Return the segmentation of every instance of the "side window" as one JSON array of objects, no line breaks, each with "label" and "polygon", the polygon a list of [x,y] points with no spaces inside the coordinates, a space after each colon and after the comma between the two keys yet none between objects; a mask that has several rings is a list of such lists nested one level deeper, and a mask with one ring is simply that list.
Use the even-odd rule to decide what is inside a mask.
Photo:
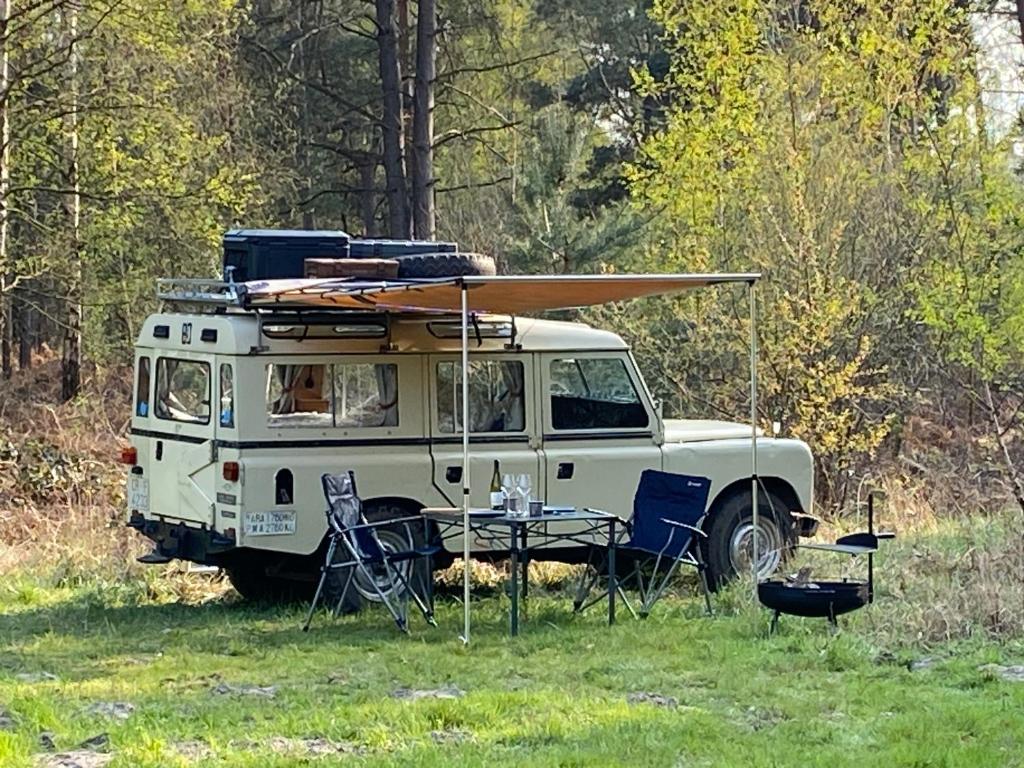
[{"label": "side window", "polygon": [[[524,367],[520,361],[472,360],[469,365],[470,432],[522,432],[525,428],[524,379]],[[455,361],[445,361],[437,364],[438,422],[439,431],[443,433],[462,432],[462,364]]]},{"label": "side window", "polygon": [[351,363],[334,365],[318,364],[301,365],[273,364],[268,366],[266,397],[268,427],[328,427],[365,428],[397,426],[399,417],[398,400],[398,367],[394,364]]},{"label": "side window", "polygon": [[150,369],[150,358],[148,357],[140,357],[138,363],[136,398],[135,415],[141,417],[147,417],[149,413]]},{"label": "side window", "polygon": [[398,385],[397,364],[340,364],[332,366],[334,371],[335,425],[341,427],[374,427],[398,425]]},{"label": "side window", "polygon": [[197,424],[208,424],[210,419],[210,366],[206,363],[188,360],[182,360],[160,357],[157,362],[156,373],[156,394],[155,415],[161,419]]},{"label": "side window", "polygon": [[550,390],[552,426],[559,430],[578,430],[632,428],[648,427],[648,416],[623,360],[619,358],[567,358],[552,361],[550,368]]},{"label": "side window", "polygon": [[220,396],[219,425],[225,427],[234,427],[233,370],[231,364],[223,363],[220,367]]},{"label": "side window", "polygon": [[316,427],[329,427],[333,425],[331,381],[327,365],[271,364],[267,368],[267,425],[274,427],[305,426]]}]

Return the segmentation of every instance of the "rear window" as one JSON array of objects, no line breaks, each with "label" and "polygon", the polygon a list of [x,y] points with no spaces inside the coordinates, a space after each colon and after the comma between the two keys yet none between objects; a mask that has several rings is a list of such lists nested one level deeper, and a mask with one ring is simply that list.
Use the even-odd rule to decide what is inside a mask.
[{"label": "rear window", "polygon": [[355,428],[393,427],[399,424],[397,366],[393,364],[348,363],[344,364],[268,364],[266,396],[268,427],[332,427]]},{"label": "rear window", "polygon": [[136,405],[135,412],[138,417],[147,417],[149,413],[150,371],[150,357],[139,357],[138,366],[136,396]]},{"label": "rear window", "polygon": [[208,424],[210,419],[210,368],[208,364],[196,361],[167,358],[158,358],[156,370],[156,398],[155,415],[160,419],[197,424]]}]

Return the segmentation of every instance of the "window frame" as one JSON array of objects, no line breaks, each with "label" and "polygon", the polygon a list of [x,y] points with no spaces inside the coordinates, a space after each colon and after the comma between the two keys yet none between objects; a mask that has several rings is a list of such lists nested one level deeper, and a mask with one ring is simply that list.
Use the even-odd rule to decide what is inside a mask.
[{"label": "window frame", "polygon": [[[350,433],[381,436],[398,435],[415,428],[415,418],[402,419],[402,403],[410,401],[410,392],[403,391],[416,384],[408,363],[403,363],[399,356],[387,357],[364,354],[336,354],[311,356],[283,355],[259,359],[258,370],[262,381],[259,398],[259,430],[268,436],[280,437],[282,432],[291,433],[298,429],[300,436],[319,432],[325,436],[330,435],[346,436]],[[394,366],[396,379],[396,424],[369,426],[338,424],[335,385],[335,367],[344,365]],[[309,366],[324,366],[326,376],[330,376],[330,423],[320,424],[273,424],[269,422],[268,386],[271,367],[286,365]],[[414,403],[412,407],[416,411],[419,407]]]},{"label": "window frame", "polygon": [[[155,370],[152,379],[154,397],[151,409],[156,419],[173,423],[194,426],[210,426],[213,408],[212,398],[213,386],[213,380],[210,362],[188,357],[181,357],[162,355],[156,358]],[[206,400],[208,404],[208,411],[205,420],[187,420],[175,418],[171,416],[160,416],[155,395],[158,389],[161,366],[165,361],[173,361],[179,363],[187,363],[201,366],[205,370],[206,380]]]},{"label": "window frame", "polygon": [[[475,439],[490,438],[501,440],[526,439],[534,432],[533,413],[530,403],[532,396],[532,378],[531,355],[519,353],[504,354],[496,352],[488,354],[471,354],[469,360],[470,364],[477,362],[513,362],[521,365],[523,373],[523,426],[520,430],[490,431],[469,431],[470,436]],[[443,440],[458,439],[463,433],[459,428],[449,432],[441,430],[440,408],[440,396],[438,368],[441,364],[450,363],[461,370],[461,357],[452,355],[431,355],[428,361],[428,369],[430,396],[428,406],[430,411],[429,418],[431,433],[434,439]]]},{"label": "window frame", "polygon": [[[647,389],[640,378],[633,359],[626,351],[613,350],[603,351],[579,351],[566,350],[546,353],[541,357],[543,402],[543,421],[545,434],[549,434],[563,436],[577,434],[584,438],[588,435],[600,435],[609,433],[648,436],[653,434],[657,421]],[[640,405],[647,418],[646,424],[642,426],[618,427],[614,426],[585,428],[581,427],[564,427],[556,428],[553,423],[552,386],[553,379],[551,369],[554,362],[571,359],[617,360],[623,367]]]}]

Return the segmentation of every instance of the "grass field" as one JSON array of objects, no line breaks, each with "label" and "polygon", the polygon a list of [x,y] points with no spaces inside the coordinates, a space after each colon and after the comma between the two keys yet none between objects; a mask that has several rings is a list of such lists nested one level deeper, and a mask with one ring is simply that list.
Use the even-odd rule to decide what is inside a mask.
[{"label": "grass field", "polygon": [[300,632],[301,608],[254,608],[226,596],[195,605],[154,601],[131,583],[44,587],[26,577],[0,584],[0,760],[2,766],[75,765],[53,756],[105,733],[109,742],[77,757],[80,766],[505,765],[800,766],[1024,766],[1024,682],[1008,682],[986,665],[1024,662],[1022,640],[967,639],[922,646],[891,637],[886,623],[897,598],[888,593],[832,637],[823,621],[784,620],[779,635],[766,638],[767,614],[744,606],[740,590],[719,599],[720,615],[705,619],[696,600],[674,598],[661,603],[647,622],[624,619],[609,629],[598,610],[574,620],[564,597],[531,596],[530,615],[520,639],[506,637],[504,599],[492,596],[475,603],[477,622],[472,648],[456,640],[462,612],[454,601],[441,604],[438,630],[414,620],[411,637],[399,636],[381,610],[339,620],[320,616],[309,634]]}]

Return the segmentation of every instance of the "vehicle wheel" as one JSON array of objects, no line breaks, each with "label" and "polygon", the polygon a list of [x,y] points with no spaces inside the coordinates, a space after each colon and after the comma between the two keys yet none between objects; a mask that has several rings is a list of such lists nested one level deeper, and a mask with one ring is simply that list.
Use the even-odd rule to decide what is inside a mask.
[{"label": "vehicle wheel", "polygon": [[[377,535],[383,549],[387,552],[402,551],[423,546],[426,542],[422,524],[414,522],[408,526],[401,523],[391,526],[385,525],[377,528]],[[389,599],[398,598],[402,595],[392,595],[389,581],[382,567],[370,568],[371,577],[357,571],[353,579],[353,590],[361,599],[372,602],[380,602],[381,598],[373,582]],[[364,516],[368,522],[380,522],[409,516],[415,513],[403,505],[385,501],[368,503],[364,506]],[[425,559],[420,559],[398,563],[393,566],[414,589],[420,589],[425,579],[430,577]]]},{"label": "vehicle wheel", "polygon": [[496,265],[492,256],[472,253],[434,253],[432,254],[420,254],[397,257],[398,265],[398,278],[426,278],[475,275],[482,276],[492,276],[496,274]]},{"label": "vehicle wheel", "polygon": [[254,602],[273,603],[307,601],[312,599],[314,585],[307,582],[267,575],[267,561],[255,558],[246,562],[236,563],[224,568],[233,587],[244,599]]},{"label": "vehicle wheel", "polygon": [[[748,575],[751,570],[753,535],[751,494],[747,491],[733,494],[711,514],[709,522],[705,526],[708,535],[703,545],[709,572],[709,586],[716,590],[738,575]],[[760,489],[758,495],[758,578],[765,578],[774,573],[786,558],[796,540],[786,506],[778,496]]]}]

